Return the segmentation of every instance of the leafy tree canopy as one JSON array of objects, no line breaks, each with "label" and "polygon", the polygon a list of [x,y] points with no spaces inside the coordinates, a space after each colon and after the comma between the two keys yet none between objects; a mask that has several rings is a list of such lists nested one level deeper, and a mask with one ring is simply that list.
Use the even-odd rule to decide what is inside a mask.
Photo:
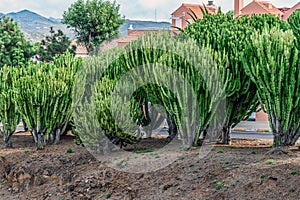
[{"label": "leafy tree canopy", "polygon": [[64,53],[68,51],[73,54],[75,54],[76,48],[75,46],[70,47],[71,41],[60,29],[56,33],[52,26],[51,28],[50,26],[50,35],[46,36],[46,38],[41,41],[38,53],[39,60],[48,62],[53,60],[56,56]]},{"label": "leafy tree canopy", "polygon": [[68,27],[72,27],[76,34],[79,42],[83,42],[87,49],[90,54],[97,47],[105,40],[110,38],[118,34],[118,29],[120,25],[124,23],[124,17],[121,17],[119,10],[120,7],[115,1],[113,2],[101,0],[78,0],[68,8],[68,10],[64,12],[62,22],[68,25]]},{"label": "leafy tree canopy", "polygon": [[19,28],[16,22],[12,20],[13,19],[7,17],[3,17],[0,21],[0,67],[3,67],[4,65],[15,66],[22,66],[34,55],[34,51],[31,44],[26,39],[24,35]]}]

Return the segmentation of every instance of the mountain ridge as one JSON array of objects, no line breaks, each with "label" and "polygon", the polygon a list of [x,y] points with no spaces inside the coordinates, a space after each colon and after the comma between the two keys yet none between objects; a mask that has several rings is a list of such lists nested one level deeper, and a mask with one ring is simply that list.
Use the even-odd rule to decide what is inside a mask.
[{"label": "mountain ridge", "polygon": [[[25,9],[18,12],[12,12],[5,14],[0,12],[0,17],[6,16],[10,17],[17,22],[20,28],[23,32],[26,38],[33,42],[41,41],[45,36],[49,34],[50,28],[51,26],[55,30],[61,29],[66,35],[72,39],[76,34],[64,24],[61,23],[61,19],[50,17],[48,18],[29,10]],[[119,31],[122,36],[126,36],[128,28],[129,28],[131,24],[134,29],[139,29],[148,30],[152,29],[156,30],[165,29],[170,29],[172,25],[168,22],[162,22],[148,21],[138,20],[126,19],[124,23],[120,26]]]}]

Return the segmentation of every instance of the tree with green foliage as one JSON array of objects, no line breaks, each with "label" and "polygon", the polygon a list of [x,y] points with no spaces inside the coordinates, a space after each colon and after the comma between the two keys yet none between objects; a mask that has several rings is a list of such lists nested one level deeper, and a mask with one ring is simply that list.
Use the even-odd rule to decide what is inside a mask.
[{"label": "tree with green foliage", "polygon": [[274,28],[270,30],[265,30],[261,33],[256,31],[248,42],[243,57],[243,61],[245,68],[247,74],[256,85],[258,89],[258,96],[261,104],[268,114],[270,124],[274,137],[273,144],[274,150],[286,151],[282,148],[290,146],[295,144],[300,135],[300,54],[295,45],[295,38],[291,30],[284,31]]},{"label": "tree with green foliage", "polygon": [[250,17],[247,16],[234,19],[232,14],[225,14],[219,13],[215,15],[209,14],[204,15],[203,19],[195,19],[195,23],[190,25],[186,29],[182,30],[184,34],[196,40],[201,45],[210,46],[215,50],[222,53],[228,58],[224,60],[226,63],[226,70],[220,69],[226,90],[226,118],[222,126],[222,143],[228,144],[230,140],[230,129],[242,120],[247,118],[251,113],[255,111],[257,107],[256,86],[247,76],[242,65],[242,53],[244,50],[246,43],[246,39],[249,38],[254,30],[262,30],[263,28],[277,26],[283,29],[287,29],[288,24],[277,17],[272,15],[253,15]]},{"label": "tree with green foliage", "polygon": [[3,67],[4,65],[13,66],[24,66],[27,62],[34,54],[34,52],[31,44],[26,40],[24,35],[17,25],[17,23],[10,18],[6,17],[3,17],[0,21],[0,67]]},{"label": "tree with green foliage", "polygon": [[51,28],[50,26],[50,35],[46,36],[46,38],[41,41],[39,45],[38,55],[38,59],[41,61],[45,61],[47,62],[52,61],[55,57],[68,51],[72,54],[75,54],[76,50],[76,46],[70,46],[71,42],[71,40],[60,30],[59,29],[56,33],[52,26]]},{"label": "tree with green foliage", "polygon": [[118,34],[118,29],[124,22],[124,18],[119,14],[119,10],[120,6],[115,2],[117,1],[111,2],[107,0],[78,0],[70,6],[67,11],[64,12],[62,22],[70,27],[75,31],[78,41],[83,43],[87,49],[90,54],[99,47],[103,41],[112,37]]}]

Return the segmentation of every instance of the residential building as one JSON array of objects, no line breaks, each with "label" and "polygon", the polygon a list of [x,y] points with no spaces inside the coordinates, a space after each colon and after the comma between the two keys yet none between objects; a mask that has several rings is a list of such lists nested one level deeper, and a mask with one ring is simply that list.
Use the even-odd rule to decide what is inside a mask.
[{"label": "residential building", "polygon": [[273,14],[279,17],[280,19],[287,20],[288,18],[295,10],[300,9],[300,2],[299,2],[294,6],[291,8],[278,8],[269,1],[263,0],[254,0],[248,4],[249,5],[244,6],[244,0],[234,0],[234,17],[243,16],[243,15],[262,14]]},{"label": "residential building", "polygon": [[[131,25],[128,29],[128,31],[127,36],[125,36],[108,40],[102,43],[100,47],[100,51],[107,50],[116,47],[122,47],[127,45],[128,43],[138,39],[141,36],[147,33],[152,32],[167,31],[171,31],[169,30],[151,30],[153,29],[147,30],[143,30],[133,29],[133,27]],[[71,45],[75,45],[76,47],[76,57],[86,57],[88,56],[88,52],[86,47],[85,47],[83,43],[77,43],[77,39],[73,39],[75,40],[72,40]]]},{"label": "residential building", "polygon": [[287,20],[293,12],[294,12],[298,9],[300,9],[300,0],[298,3],[291,8],[286,10],[287,11],[282,11],[284,12],[283,17],[282,19],[285,20]]},{"label": "residential building", "polygon": [[75,57],[86,57],[88,56],[88,52],[86,48],[83,43],[79,43],[78,44],[77,39],[73,39],[71,42],[71,46],[74,46],[72,45],[76,46],[76,50]]},{"label": "residential building", "polygon": [[248,5],[244,6],[244,0],[235,0],[234,4],[234,16],[236,17],[245,15],[260,14],[273,14],[277,16],[281,19],[282,19],[284,13],[281,11],[269,1],[255,0],[254,0],[250,3]]},{"label": "residential building", "polygon": [[213,14],[217,13],[217,8],[214,4],[213,1],[208,1],[208,4],[206,5],[196,4],[192,4],[184,3],[171,14],[172,24],[173,30],[176,30],[175,26],[176,27],[184,29],[188,24],[189,23],[193,23],[194,21],[192,15],[193,17],[193,12],[196,16],[196,17],[201,19],[204,17],[203,16],[202,12],[200,8],[201,8],[204,10],[206,8],[208,12],[209,13]]},{"label": "residential building", "polygon": [[116,46],[126,46],[126,44],[132,41],[137,40],[140,36],[150,32],[155,32],[164,31],[162,30],[143,30],[133,29],[133,28],[131,25],[128,30],[128,32],[127,36],[122,37],[117,40],[117,44],[119,44]]}]

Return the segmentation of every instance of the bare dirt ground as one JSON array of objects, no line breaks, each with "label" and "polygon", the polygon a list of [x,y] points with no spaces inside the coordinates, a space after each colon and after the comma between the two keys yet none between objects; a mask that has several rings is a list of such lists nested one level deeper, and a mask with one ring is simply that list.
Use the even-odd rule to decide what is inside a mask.
[{"label": "bare dirt ground", "polygon": [[[75,145],[73,141],[73,136],[69,135],[63,138],[60,144],[47,146],[45,150],[36,151],[30,135],[20,133],[13,136],[14,149],[6,149],[0,143],[0,199],[31,199],[63,200],[70,199],[119,199],[124,200],[139,199],[143,200],[160,199],[172,200],[181,199],[195,200],[204,199],[242,199],[281,199],[294,200],[299,199],[300,189],[300,150],[293,146],[291,154],[281,154],[267,155],[271,145],[271,141],[265,140],[233,140],[231,146],[216,145],[205,158],[199,159],[199,148],[186,151],[171,164],[163,169],[148,173],[129,173],[110,168],[96,160],[84,147]],[[151,142],[158,143],[157,138],[146,142],[151,146]],[[66,153],[67,148],[71,148],[73,153]]]}]

